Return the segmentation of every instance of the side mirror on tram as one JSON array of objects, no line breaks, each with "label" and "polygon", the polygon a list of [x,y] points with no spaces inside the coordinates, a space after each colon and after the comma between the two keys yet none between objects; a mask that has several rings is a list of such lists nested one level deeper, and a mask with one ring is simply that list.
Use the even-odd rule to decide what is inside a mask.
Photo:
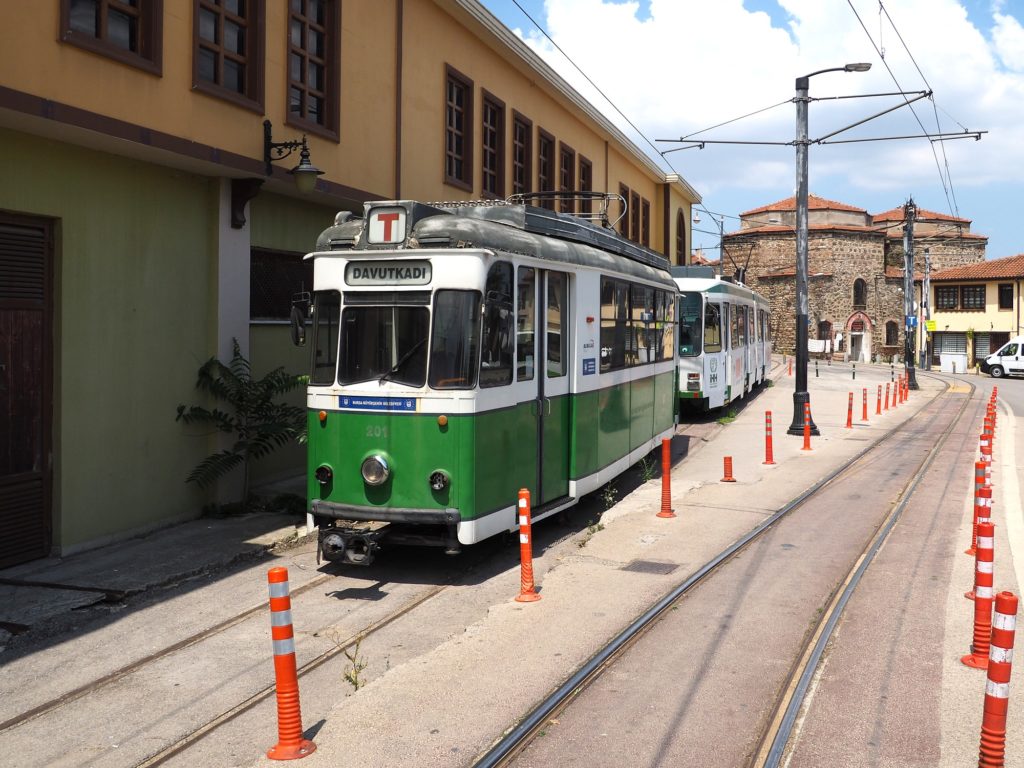
[{"label": "side mirror on tram", "polygon": [[291,340],[295,346],[304,346],[306,340],[305,335],[305,319],[302,311],[297,304],[293,304],[291,309],[290,318],[290,324]]}]

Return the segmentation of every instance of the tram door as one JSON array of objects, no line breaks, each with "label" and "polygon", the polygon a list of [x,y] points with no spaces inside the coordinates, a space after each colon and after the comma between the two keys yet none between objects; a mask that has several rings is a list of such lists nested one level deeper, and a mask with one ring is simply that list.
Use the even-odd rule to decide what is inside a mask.
[{"label": "tram door", "polygon": [[569,334],[571,326],[569,311],[569,277],[567,273],[520,266],[518,270],[517,345],[517,367],[520,372],[519,381],[532,379],[537,426],[536,433],[536,484],[532,490],[534,507],[545,503],[568,495],[571,406],[569,399]]}]

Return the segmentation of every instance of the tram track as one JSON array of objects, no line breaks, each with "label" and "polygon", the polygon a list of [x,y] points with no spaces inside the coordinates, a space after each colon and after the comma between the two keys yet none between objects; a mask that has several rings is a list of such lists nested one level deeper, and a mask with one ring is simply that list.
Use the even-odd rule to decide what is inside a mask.
[{"label": "tram track", "polygon": [[[513,727],[473,764],[475,768],[510,765],[546,726],[572,705],[574,699],[616,663],[650,629],[683,598],[689,595],[710,576],[831,484],[858,471],[861,462],[889,441],[906,432],[916,422],[910,419],[891,429],[875,442],[856,454],[692,573],[687,579],[660,599],[578,669]],[[833,593],[816,627],[807,633],[807,645],[782,689],[784,693],[767,730],[758,743],[757,756],[765,751],[764,744],[773,745],[779,740],[785,746],[794,718],[785,714],[792,708],[798,712],[808,685],[800,683],[805,672],[810,681],[821,653],[814,653],[814,648],[824,649],[848,599],[866,569],[913,496],[914,491],[956,425],[960,422],[972,398],[968,396],[934,444],[914,470],[881,523],[845,578]],[[930,376],[947,382],[947,390],[938,397],[947,399],[953,391],[952,385],[942,377]],[[929,424],[939,417],[937,412],[929,418]],[[766,765],[770,763],[754,761],[751,765]]]}]

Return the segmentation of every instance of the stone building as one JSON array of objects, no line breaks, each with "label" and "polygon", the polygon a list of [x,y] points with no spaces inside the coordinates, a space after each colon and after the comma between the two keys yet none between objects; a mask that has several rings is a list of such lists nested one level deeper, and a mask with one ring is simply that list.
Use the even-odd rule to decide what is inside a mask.
[{"label": "stone building", "polygon": [[[835,355],[858,361],[903,359],[904,206],[873,215],[862,208],[810,195],[808,205],[808,261],[809,339],[830,340]],[[794,352],[795,320],[796,227],[795,197],[789,198],[742,213],[740,230],[723,235],[723,268],[726,273],[745,268],[745,282],[771,301],[776,350]],[[987,237],[970,232],[970,221],[918,208],[914,223],[915,301],[919,302],[926,248],[929,252],[932,272],[984,261]]]}]

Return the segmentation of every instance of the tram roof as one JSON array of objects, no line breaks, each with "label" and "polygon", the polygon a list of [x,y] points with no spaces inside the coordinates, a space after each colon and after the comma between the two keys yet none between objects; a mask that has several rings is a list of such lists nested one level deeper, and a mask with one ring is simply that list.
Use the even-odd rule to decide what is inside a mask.
[{"label": "tram roof", "polygon": [[[501,201],[437,203],[427,204],[411,201],[380,201],[365,203],[364,218],[345,218],[345,211],[338,215],[335,225],[323,231],[317,241],[317,256],[325,252],[358,251],[362,257],[378,250],[440,249],[445,248],[480,248],[590,267],[646,279],[669,282],[669,262],[665,256],[621,237],[615,232],[578,217],[524,204]],[[371,244],[364,235],[366,226],[376,208],[403,208],[407,212],[406,235],[402,243]]]},{"label": "tram roof", "polygon": [[673,272],[674,281],[680,292],[696,292],[710,294],[734,296],[740,298],[748,298],[760,304],[768,304],[767,299],[756,292],[747,285],[735,283],[727,279],[723,279],[716,276],[710,277],[691,277],[676,275],[674,267]]}]

